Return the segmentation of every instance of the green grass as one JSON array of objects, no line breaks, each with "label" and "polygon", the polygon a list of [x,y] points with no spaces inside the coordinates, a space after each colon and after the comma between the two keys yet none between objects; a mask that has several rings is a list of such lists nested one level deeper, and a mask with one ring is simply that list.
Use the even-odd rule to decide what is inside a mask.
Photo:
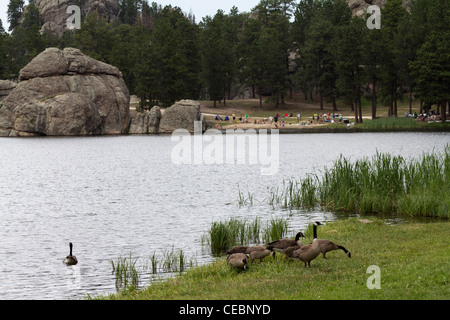
[{"label": "green grass", "polygon": [[[320,256],[311,262],[311,268],[304,268],[303,263],[296,261],[287,261],[278,253],[276,258],[268,257],[260,264],[250,264],[249,272],[241,273],[230,270],[224,258],[217,259],[214,263],[191,269],[180,275],[139,290],[134,288],[111,295],[96,298],[109,299],[200,300],[308,300],[315,299],[332,300],[358,299],[413,300],[448,300],[450,296],[449,286],[450,256],[448,234],[450,225],[448,221],[437,221],[430,223],[407,223],[399,225],[389,225],[380,220],[373,219],[371,223],[362,223],[355,218],[334,222],[318,228],[319,237],[329,239],[346,247],[352,254],[351,260],[341,251],[329,252],[326,260]],[[368,290],[367,281],[371,275],[366,272],[371,265],[377,265],[381,271],[381,290]]]}]

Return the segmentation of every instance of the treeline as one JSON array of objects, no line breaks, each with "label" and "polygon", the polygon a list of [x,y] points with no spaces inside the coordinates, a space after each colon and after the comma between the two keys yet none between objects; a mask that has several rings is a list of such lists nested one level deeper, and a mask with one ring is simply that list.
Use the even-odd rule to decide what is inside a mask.
[{"label": "treeline", "polygon": [[263,97],[270,96],[276,104],[283,104],[285,98],[301,92],[306,100],[319,97],[321,109],[325,102],[333,104],[333,109],[337,111],[337,99],[353,109],[356,118],[362,121],[361,98],[372,100],[372,115],[375,119],[378,105],[389,105],[389,114],[397,117],[397,103],[407,98],[412,106],[413,99],[418,99],[425,112],[435,105],[444,117],[450,98],[450,0],[413,0],[408,10],[402,6],[402,0],[389,0],[381,11],[381,29],[368,29],[365,18],[353,17],[345,0],[263,0],[250,12],[240,12],[235,6],[228,14],[219,9],[213,17],[208,16],[197,22],[194,15],[184,13],[180,8],[160,5],[143,0],[118,0],[121,7],[119,18],[109,21],[98,16],[97,12],[92,12],[83,19],[81,30],[66,31],[61,38],[40,31],[42,20],[32,1],[24,13],[22,0],[10,0],[8,15],[12,33],[8,34],[0,26],[0,78],[16,78],[20,69],[37,54],[49,46],[76,47],[94,58],[116,66],[121,70],[130,92],[141,97],[141,106],[168,105],[179,99],[206,99],[227,102],[238,84],[251,88],[252,96],[259,99],[262,107]]}]

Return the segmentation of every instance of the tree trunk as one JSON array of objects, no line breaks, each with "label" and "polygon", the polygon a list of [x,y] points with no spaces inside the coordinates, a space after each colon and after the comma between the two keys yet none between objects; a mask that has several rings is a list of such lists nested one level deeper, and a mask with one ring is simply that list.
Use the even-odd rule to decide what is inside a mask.
[{"label": "tree trunk", "polygon": [[336,97],[333,97],[333,102],[332,100],[333,108],[333,112],[339,111],[337,110]]},{"label": "tree trunk", "polygon": [[353,99],[352,98],[351,105],[353,111],[354,109],[355,115],[355,123],[359,123],[358,114],[358,110],[357,105],[355,108],[355,104]]},{"label": "tree trunk", "polygon": [[214,100],[214,108],[216,108],[217,107],[216,102],[216,100]]},{"label": "tree trunk", "polygon": [[252,96],[254,100],[256,97],[255,85],[252,85]]},{"label": "tree trunk", "polygon": [[260,108],[261,110],[263,105],[262,102],[262,93],[260,87],[258,91],[259,91],[259,100]]},{"label": "tree trunk", "polygon": [[372,120],[375,120],[376,118],[377,100],[376,83],[376,79],[377,78],[373,77],[373,81],[372,82],[373,86],[372,91]]},{"label": "tree trunk", "polygon": [[410,86],[409,99],[409,113],[412,114],[412,86]]},{"label": "tree trunk", "polygon": [[441,102],[441,121],[445,122],[446,120],[446,102],[445,100]]},{"label": "tree trunk", "polygon": [[361,102],[361,98],[359,95],[358,102],[359,120],[359,123],[363,123],[362,110]]},{"label": "tree trunk", "polygon": [[393,92],[394,106],[394,114],[395,118],[398,118],[397,105],[397,82],[395,79],[394,82]]},{"label": "tree trunk", "polygon": [[393,115],[393,101],[391,96],[389,104],[388,115],[389,117]]},{"label": "tree trunk", "polygon": [[323,110],[324,108],[323,97],[322,93],[320,93],[320,110]]}]

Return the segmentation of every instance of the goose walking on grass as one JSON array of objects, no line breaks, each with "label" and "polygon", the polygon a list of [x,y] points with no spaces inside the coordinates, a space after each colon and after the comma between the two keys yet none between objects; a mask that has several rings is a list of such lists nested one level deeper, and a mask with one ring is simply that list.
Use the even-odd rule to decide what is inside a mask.
[{"label": "goose walking on grass", "polygon": [[72,251],[73,245],[70,241],[69,245],[70,251],[69,255],[62,261],[67,265],[75,265],[79,262],[78,261],[76,257],[77,256],[72,255]]},{"label": "goose walking on grass", "polygon": [[347,249],[342,246],[338,245],[333,242],[329,240],[323,239],[319,239],[319,243],[320,249],[324,259],[327,259],[325,255],[328,252],[336,250],[343,250],[348,257],[351,258],[351,254]]},{"label": "goose walking on grass", "polygon": [[227,258],[227,262],[230,266],[230,267],[235,269],[239,271],[244,271],[248,270],[248,259],[247,261],[248,256],[246,254],[242,253],[236,253],[229,255]]},{"label": "goose walking on grass", "polygon": [[310,262],[316,258],[320,253],[320,249],[319,242],[317,238],[317,226],[322,224],[319,222],[314,222],[313,227],[314,238],[312,243],[307,245],[301,246],[299,249],[298,246],[293,246],[286,249],[285,250],[286,257],[288,258],[301,260],[305,265],[305,267],[310,267]]},{"label": "goose walking on grass", "polygon": [[237,253],[241,253],[249,255],[249,259],[250,258],[252,262],[256,259],[260,260],[260,262],[272,252],[272,251],[265,246],[236,246],[226,251],[228,255]]},{"label": "goose walking on grass", "polygon": [[298,232],[296,235],[295,240],[291,239],[282,239],[275,241],[272,242],[267,245],[267,249],[273,251],[273,255],[275,258],[275,252],[279,252],[284,253],[286,249],[292,247],[296,247],[300,248],[303,245],[299,238],[305,238],[304,234],[302,232]]},{"label": "goose walking on grass", "polygon": [[248,246],[235,246],[226,251],[226,254],[231,255],[231,254],[240,253],[246,253],[247,251],[250,247]]},{"label": "goose walking on grass", "polygon": [[[324,259],[328,259],[326,257],[326,253],[336,250],[343,250],[346,255],[350,258],[351,258],[351,254],[347,249],[342,246],[338,245],[330,240],[324,239],[319,239],[318,243],[319,241],[320,250],[322,254]],[[315,238],[317,235],[318,234],[315,234]]]},{"label": "goose walking on grass", "polygon": [[254,260],[260,260],[261,263],[265,257],[269,256],[272,251],[265,246],[257,246],[253,247],[250,247],[246,252],[251,260],[252,264]]}]

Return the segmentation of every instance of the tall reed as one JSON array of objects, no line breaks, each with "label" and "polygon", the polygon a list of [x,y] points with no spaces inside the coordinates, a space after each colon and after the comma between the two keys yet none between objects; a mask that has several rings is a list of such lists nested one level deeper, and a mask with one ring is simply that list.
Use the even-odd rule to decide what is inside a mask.
[{"label": "tall reed", "polygon": [[267,224],[266,228],[262,231],[263,235],[262,238],[264,243],[269,243],[276,240],[283,238],[287,235],[289,225],[287,220],[282,218],[274,218],[267,222]]},{"label": "tall reed", "polygon": [[336,212],[354,212],[370,214],[392,214],[396,213],[414,215],[449,217],[450,205],[450,198],[447,193],[450,188],[450,146],[447,146],[442,154],[434,152],[422,155],[419,159],[406,161],[402,156],[394,156],[377,152],[372,158],[365,158],[352,162],[341,155],[330,168],[325,168],[322,177],[309,175],[305,179],[299,180],[291,179],[284,182],[282,188],[273,189],[269,191],[269,204],[274,207],[277,205],[289,209],[299,208],[310,209],[320,205],[322,208]]},{"label": "tall reed", "polygon": [[266,223],[266,227],[262,229],[261,219],[257,218],[251,221],[245,219],[241,220],[236,218],[231,218],[227,220],[212,223],[207,233],[202,236],[202,245],[208,244],[213,255],[218,256],[223,254],[230,248],[237,245],[245,245],[256,244],[263,240],[266,244],[269,239],[278,239],[286,234],[288,227],[288,223],[286,219],[280,218],[273,219]]},{"label": "tall reed", "polygon": [[139,285],[140,277],[138,270],[137,272],[136,266],[137,258],[132,256],[130,252],[129,258],[121,256],[118,259],[116,263],[112,260],[110,261],[112,268],[112,273],[115,274],[115,285],[117,290],[123,289],[132,286],[137,289]]}]

